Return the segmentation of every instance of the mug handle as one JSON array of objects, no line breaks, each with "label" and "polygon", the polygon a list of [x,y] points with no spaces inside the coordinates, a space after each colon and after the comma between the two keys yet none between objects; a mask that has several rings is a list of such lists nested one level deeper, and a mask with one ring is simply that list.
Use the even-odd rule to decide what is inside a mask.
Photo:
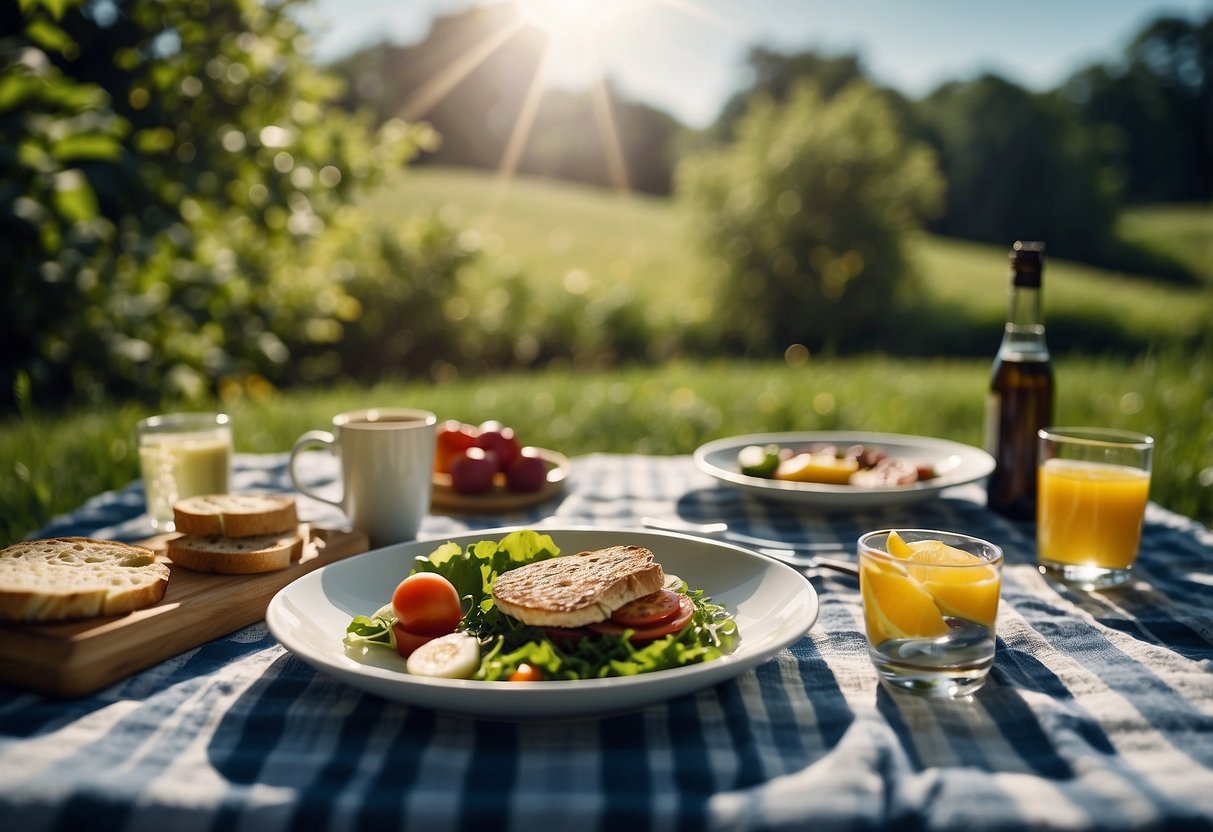
[{"label": "mug handle", "polygon": [[343,510],[344,492],[344,482],[342,482],[342,493],[340,500],[334,500],[321,496],[302,483],[296,475],[295,465],[298,453],[308,446],[317,445],[325,445],[328,453],[335,456],[334,448],[335,438],[332,433],[320,430],[313,430],[302,434],[291,449],[288,468],[291,481],[297,491],[309,497],[334,506]]}]

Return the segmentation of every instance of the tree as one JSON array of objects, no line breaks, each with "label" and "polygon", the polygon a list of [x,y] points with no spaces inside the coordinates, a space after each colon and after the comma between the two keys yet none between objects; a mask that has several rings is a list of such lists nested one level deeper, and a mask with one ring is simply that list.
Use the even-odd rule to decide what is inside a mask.
[{"label": "tree", "polygon": [[799,82],[782,106],[765,97],[757,97],[737,124],[736,139],[730,146],[689,157],[678,167],[677,188],[694,211],[694,227],[701,244],[722,264],[724,273],[715,317],[722,336],[756,352],[781,351],[793,343],[830,350],[862,342],[862,330],[888,309],[894,289],[908,271],[900,236],[939,207],[943,185],[927,147],[905,141],[883,96],[867,84],[854,81],[829,100],[811,82]]},{"label": "tree", "polygon": [[302,32],[291,16],[297,0],[265,4],[252,0],[171,3],[138,0],[117,4],[87,0],[0,0],[0,184],[0,261],[4,262],[6,298],[0,323],[0,379],[6,396],[20,373],[39,396],[95,398],[126,394],[200,396],[214,391],[220,378],[258,374],[280,381],[298,380],[308,367],[288,360],[294,350],[339,342],[346,329],[358,326],[363,305],[343,287],[360,274],[387,272],[384,259],[348,262],[342,256],[368,246],[366,225],[348,203],[357,190],[408,159],[424,136],[396,121],[373,129],[366,118],[333,111],[329,106],[338,83],[311,66]]},{"label": "tree", "polygon": [[1107,138],[1103,149],[1122,175],[1126,198],[1136,201],[1213,200],[1213,13],[1200,22],[1163,16],[1147,26],[1129,44],[1120,63],[1092,65],[1073,75],[1060,90],[1086,124]]},{"label": "tree", "polygon": [[1096,256],[1111,240],[1118,204],[1116,179],[1101,161],[1095,136],[1078,123],[1058,96],[1034,94],[989,73],[972,81],[944,84],[916,107],[926,136],[938,154],[943,174],[949,183],[946,212],[931,226],[937,232],[977,240],[1009,244],[1016,239],[1044,239],[1055,254],[1080,258]]}]

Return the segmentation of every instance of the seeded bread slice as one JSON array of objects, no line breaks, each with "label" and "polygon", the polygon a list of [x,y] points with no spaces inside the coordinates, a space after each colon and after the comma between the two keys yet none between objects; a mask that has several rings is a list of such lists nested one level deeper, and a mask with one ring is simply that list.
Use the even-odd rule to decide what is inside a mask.
[{"label": "seeded bread slice", "polygon": [[238,538],[231,538],[218,535],[186,535],[168,539],[166,546],[167,555],[174,563],[195,571],[222,574],[248,574],[275,571],[287,568],[302,557],[305,537],[296,530],[284,535],[275,534]]},{"label": "seeded bread slice", "polygon": [[177,531],[187,535],[221,535],[234,538],[281,534],[295,530],[298,524],[295,500],[291,496],[268,495],[241,495],[219,494],[190,497],[177,501],[173,506],[174,520]]},{"label": "seeded bread slice", "polygon": [[153,605],[163,599],[171,572],[165,564],[156,562],[154,551],[145,548],[116,542],[77,537],[66,537],[21,542],[0,551],[0,620],[21,621],[51,621],[121,614]]},{"label": "seeded bread slice", "polygon": [[637,546],[618,546],[533,563],[499,574],[491,589],[498,609],[531,626],[576,627],[605,620],[615,611],[630,601],[661,589],[664,582],[663,572],[650,550]]}]

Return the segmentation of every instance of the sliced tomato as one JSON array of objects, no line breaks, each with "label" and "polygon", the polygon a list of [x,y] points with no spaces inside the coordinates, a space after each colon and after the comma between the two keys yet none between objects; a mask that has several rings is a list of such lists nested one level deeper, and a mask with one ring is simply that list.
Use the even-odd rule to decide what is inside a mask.
[{"label": "sliced tomato", "polygon": [[678,594],[679,607],[676,615],[668,621],[646,627],[624,627],[612,620],[587,625],[587,629],[602,635],[621,635],[628,630],[633,631],[629,639],[633,643],[647,642],[682,631],[690,621],[695,609],[690,597]]},{"label": "sliced tomato", "polygon": [[563,646],[575,643],[592,634],[590,630],[584,627],[549,627],[544,630],[546,636],[558,646]]},{"label": "sliced tomato", "polygon": [[680,595],[664,588],[648,595],[632,600],[614,612],[609,620],[613,624],[637,629],[656,626],[674,619],[680,612]]},{"label": "sliced tomato", "polygon": [[412,653],[424,644],[438,637],[449,633],[443,632],[415,632],[404,628],[400,622],[396,621],[393,625],[397,653],[404,658],[408,658]]}]

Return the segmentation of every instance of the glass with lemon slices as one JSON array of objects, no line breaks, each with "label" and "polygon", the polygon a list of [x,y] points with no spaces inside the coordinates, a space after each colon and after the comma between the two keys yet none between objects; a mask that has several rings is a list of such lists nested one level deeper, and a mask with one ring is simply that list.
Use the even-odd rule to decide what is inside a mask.
[{"label": "glass with lemon slices", "polygon": [[880,530],[860,536],[858,543],[861,594],[870,656],[882,680],[890,686],[930,696],[948,697],[965,696],[977,690],[984,682],[995,655],[995,627],[1000,593],[1003,556],[1001,548],[984,540],[959,533],[924,530]]}]

